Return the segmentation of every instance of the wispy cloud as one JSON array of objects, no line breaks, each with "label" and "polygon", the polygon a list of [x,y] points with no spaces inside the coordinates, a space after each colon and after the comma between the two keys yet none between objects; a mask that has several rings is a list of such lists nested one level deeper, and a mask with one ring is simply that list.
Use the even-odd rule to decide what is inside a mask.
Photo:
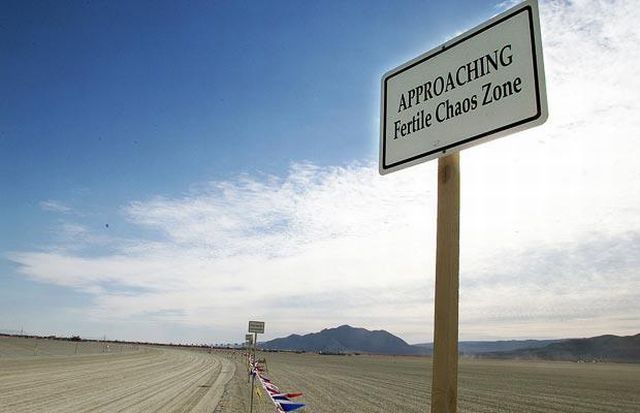
[{"label": "wispy cloud", "polygon": [[39,205],[42,210],[46,211],[63,213],[70,212],[71,208],[62,202],[55,200],[46,200],[40,202]]},{"label": "wispy cloud", "polygon": [[[269,336],[311,330],[345,322],[376,328],[387,328],[413,341],[430,340],[432,319],[435,224],[435,166],[433,162],[380,178],[374,164],[356,162],[343,166],[321,166],[305,163],[293,164],[285,176],[247,175],[200,185],[186,196],[138,200],[122,206],[121,212],[131,229],[142,229],[153,238],[111,239],[113,253],[86,255],[70,249],[43,252],[23,251],[9,253],[23,276],[91,293],[95,304],[87,314],[99,320],[157,320],[241,333],[248,317],[269,319]],[[640,246],[640,145],[636,142],[640,128],[639,79],[633,72],[640,64],[639,8],[634,1],[601,1],[541,2],[550,119],[545,126],[465,151],[462,156],[461,336],[467,338],[586,335],[602,333],[636,333],[640,308],[637,252]],[[88,229],[81,227],[77,251],[89,247]]]}]

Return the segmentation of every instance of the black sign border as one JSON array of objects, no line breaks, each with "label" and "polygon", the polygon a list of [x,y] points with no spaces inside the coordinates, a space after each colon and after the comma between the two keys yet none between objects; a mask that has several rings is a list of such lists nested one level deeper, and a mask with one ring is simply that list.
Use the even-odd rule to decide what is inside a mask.
[{"label": "black sign border", "polygon": [[[451,149],[482,138],[486,136],[525,124],[540,118],[542,114],[541,105],[541,100],[539,87],[538,60],[536,50],[535,34],[532,7],[529,4],[521,9],[517,10],[510,14],[460,39],[449,45],[442,46],[440,50],[415,62],[385,78],[384,85],[383,114],[384,112],[382,137],[383,141],[382,146],[382,169],[386,171],[396,167],[434,154],[440,152],[445,153]],[[463,42],[511,18],[512,18],[525,11],[528,12],[530,34],[533,59],[533,67],[534,73],[537,111],[534,116],[461,140],[457,141],[453,143],[394,163],[389,165],[386,164],[386,150],[387,138],[386,134],[387,122],[387,84],[390,79],[440,54],[453,48]]]}]

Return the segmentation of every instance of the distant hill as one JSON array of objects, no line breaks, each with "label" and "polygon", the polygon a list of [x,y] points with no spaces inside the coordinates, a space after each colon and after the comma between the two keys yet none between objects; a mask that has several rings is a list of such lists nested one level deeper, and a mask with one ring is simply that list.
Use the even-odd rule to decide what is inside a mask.
[{"label": "distant hill", "polygon": [[[503,340],[499,341],[460,341],[458,344],[458,350],[461,355],[473,355],[486,353],[510,351],[522,349],[532,349],[546,346],[550,344],[559,342],[561,340]],[[413,346],[422,349],[425,354],[431,355],[433,351],[433,343],[426,343],[422,344],[416,344]]]},{"label": "distant hill", "polygon": [[[606,335],[589,338],[553,340],[468,341],[463,341],[458,344],[460,354],[464,356],[505,359],[536,359],[547,360],[640,362],[640,333],[639,335],[622,337],[613,335]],[[325,329],[317,333],[302,335],[293,334],[284,338],[279,338],[259,344],[261,348],[269,350],[282,350],[333,353],[364,353],[398,355],[432,355],[433,343],[410,345],[400,338],[384,330],[369,331],[363,328],[355,328],[348,325]]]},{"label": "distant hill", "polygon": [[640,334],[632,336],[624,336],[606,335],[589,338],[573,339],[567,339],[538,348],[521,349],[509,351],[484,353],[478,356],[493,358],[524,359],[559,360],[576,361],[605,361],[628,362],[640,362]]},{"label": "distant hill", "polygon": [[402,355],[420,354],[421,350],[410,345],[400,338],[384,330],[369,331],[363,328],[355,328],[348,325],[343,325],[336,328],[325,329],[317,333],[302,335],[294,334],[284,338],[279,338],[259,344],[260,348],[272,350],[284,350],[333,353],[351,353],[355,352],[366,353]]}]

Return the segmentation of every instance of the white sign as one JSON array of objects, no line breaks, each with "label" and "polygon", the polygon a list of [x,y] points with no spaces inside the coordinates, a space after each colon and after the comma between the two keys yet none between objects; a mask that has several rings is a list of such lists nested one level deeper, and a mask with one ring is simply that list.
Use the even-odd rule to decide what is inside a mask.
[{"label": "white sign", "polygon": [[384,174],[443,156],[477,144],[544,123],[547,117],[547,106],[537,0],[528,0],[495,17],[475,28],[385,74],[382,79],[381,133],[379,173]]},{"label": "white sign", "polygon": [[246,334],[245,337],[245,342],[248,344],[253,344],[253,335],[251,334]]},{"label": "white sign", "polygon": [[264,331],[265,323],[261,321],[249,321],[248,332],[253,333],[265,334],[264,333]]}]

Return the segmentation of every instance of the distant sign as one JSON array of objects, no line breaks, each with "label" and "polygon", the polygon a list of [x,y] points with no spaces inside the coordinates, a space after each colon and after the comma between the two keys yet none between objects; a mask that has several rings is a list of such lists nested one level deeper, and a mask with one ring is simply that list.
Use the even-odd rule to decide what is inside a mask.
[{"label": "distant sign", "polygon": [[261,321],[249,321],[248,332],[253,333],[265,334],[264,333],[264,331],[265,323]]},{"label": "distant sign", "polygon": [[382,79],[381,133],[379,173],[384,174],[436,158],[461,149],[544,123],[547,117],[546,93],[537,1],[528,0],[476,27],[385,74]]},{"label": "distant sign", "polygon": [[253,344],[253,335],[251,334],[246,334],[245,337],[245,342],[249,344]]}]

